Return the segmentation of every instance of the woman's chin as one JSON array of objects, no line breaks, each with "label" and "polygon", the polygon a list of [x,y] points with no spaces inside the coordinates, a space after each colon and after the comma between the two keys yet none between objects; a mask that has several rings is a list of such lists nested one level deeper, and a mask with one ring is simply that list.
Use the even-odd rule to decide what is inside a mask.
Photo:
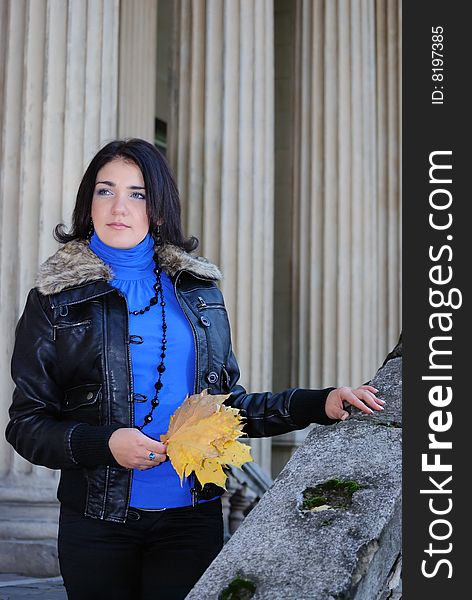
[{"label": "woman's chin", "polygon": [[142,241],[130,228],[124,229],[111,229],[102,232],[97,232],[98,236],[103,243],[111,247],[119,249],[129,249],[134,247]]}]

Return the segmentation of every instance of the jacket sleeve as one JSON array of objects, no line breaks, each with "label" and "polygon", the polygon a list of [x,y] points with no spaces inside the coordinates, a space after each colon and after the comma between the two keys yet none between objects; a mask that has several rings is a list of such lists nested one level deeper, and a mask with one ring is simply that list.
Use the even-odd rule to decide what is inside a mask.
[{"label": "jacket sleeve", "polygon": [[249,437],[267,437],[277,435],[304,428],[313,423],[329,425],[339,422],[328,417],[324,409],[328,394],[335,388],[331,387],[323,389],[310,389],[292,388],[276,393],[269,392],[247,393],[243,386],[237,384],[240,374],[238,365],[232,349],[227,364],[228,386],[232,394],[224,403],[239,409],[246,422],[244,430]]},{"label": "jacket sleeve", "polygon": [[[10,420],[6,429],[6,438],[19,454],[32,463],[45,466],[54,469],[83,467],[72,452],[71,439],[73,434],[82,424],[77,422],[61,420],[61,404],[63,393],[53,334],[53,327],[40,300],[39,293],[35,288],[29,293],[24,311],[16,327],[14,348],[11,364],[11,373],[15,386],[12,403],[9,410]],[[101,460],[111,464],[116,464],[108,447],[108,440],[116,427],[107,428],[97,427],[100,431],[100,442],[97,446],[97,451],[101,450]]]}]

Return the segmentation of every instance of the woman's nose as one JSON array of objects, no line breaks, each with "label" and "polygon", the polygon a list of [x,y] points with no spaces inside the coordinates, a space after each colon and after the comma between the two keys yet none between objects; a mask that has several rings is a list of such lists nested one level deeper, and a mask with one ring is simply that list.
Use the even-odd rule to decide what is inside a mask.
[{"label": "woman's nose", "polygon": [[126,213],[126,201],[125,196],[124,194],[116,193],[112,208],[112,213],[115,214],[122,214]]}]

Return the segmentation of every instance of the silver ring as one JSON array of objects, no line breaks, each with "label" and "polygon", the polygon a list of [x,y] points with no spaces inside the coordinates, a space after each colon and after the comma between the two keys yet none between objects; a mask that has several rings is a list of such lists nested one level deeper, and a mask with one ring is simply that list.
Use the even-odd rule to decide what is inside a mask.
[{"label": "silver ring", "polygon": [[156,458],[156,454],[154,452],[150,452],[148,456],[149,460],[153,461]]}]

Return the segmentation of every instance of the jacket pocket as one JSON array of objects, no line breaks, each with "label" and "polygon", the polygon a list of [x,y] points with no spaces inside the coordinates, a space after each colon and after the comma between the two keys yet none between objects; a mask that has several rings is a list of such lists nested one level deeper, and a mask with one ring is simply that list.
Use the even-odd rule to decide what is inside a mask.
[{"label": "jacket pocket", "polygon": [[55,341],[59,332],[59,334],[64,333],[70,336],[73,332],[77,333],[85,330],[90,328],[93,322],[89,319],[87,319],[79,322],[59,322],[53,325],[53,340]]},{"label": "jacket pocket", "polygon": [[66,419],[75,420],[92,424],[99,424],[101,391],[102,386],[98,384],[86,384],[70,388],[65,392],[62,410]]}]

